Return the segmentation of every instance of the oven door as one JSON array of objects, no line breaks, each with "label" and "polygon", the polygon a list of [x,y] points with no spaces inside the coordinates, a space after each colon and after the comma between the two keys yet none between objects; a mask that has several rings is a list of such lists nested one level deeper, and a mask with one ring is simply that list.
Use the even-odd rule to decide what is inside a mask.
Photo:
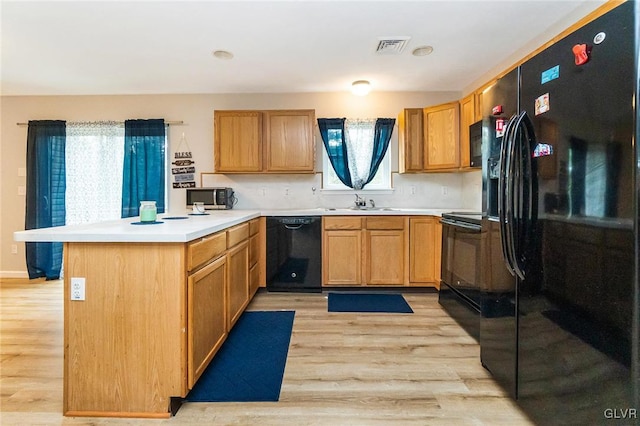
[{"label": "oven door", "polygon": [[475,308],[479,311],[480,307],[481,240],[481,226],[442,219],[442,263],[441,268],[442,281]]}]

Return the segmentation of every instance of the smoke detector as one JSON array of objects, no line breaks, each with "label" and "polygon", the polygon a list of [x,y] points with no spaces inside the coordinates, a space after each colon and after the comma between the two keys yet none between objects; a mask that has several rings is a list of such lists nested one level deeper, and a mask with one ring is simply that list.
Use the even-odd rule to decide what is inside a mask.
[{"label": "smoke detector", "polygon": [[379,37],[378,43],[375,52],[378,54],[400,54],[403,50],[411,38],[412,37],[406,36],[397,36],[393,37]]}]

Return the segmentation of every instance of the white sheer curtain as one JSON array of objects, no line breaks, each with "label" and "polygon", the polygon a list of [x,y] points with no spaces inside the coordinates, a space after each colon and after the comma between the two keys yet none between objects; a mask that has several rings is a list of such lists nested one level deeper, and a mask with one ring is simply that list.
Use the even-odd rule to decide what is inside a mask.
[{"label": "white sheer curtain", "polygon": [[112,122],[90,122],[78,123],[68,122],[66,128],[66,225],[88,223],[121,218],[123,162],[124,154],[124,123]]},{"label": "white sheer curtain", "polygon": [[354,189],[360,190],[368,179],[371,166],[371,161],[373,154],[373,145],[375,130],[376,119],[345,119],[345,142],[347,146],[347,151],[351,178]]}]

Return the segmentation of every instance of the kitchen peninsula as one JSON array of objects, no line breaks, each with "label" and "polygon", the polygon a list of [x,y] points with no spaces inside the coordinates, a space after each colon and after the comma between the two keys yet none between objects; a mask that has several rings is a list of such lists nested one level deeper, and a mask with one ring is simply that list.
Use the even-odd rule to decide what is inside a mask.
[{"label": "kitchen peninsula", "polygon": [[207,215],[158,216],[158,224],[135,226],[138,217],[91,224],[38,229],[13,233],[16,241],[49,242],[64,242],[64,391],[63,412],[67,416],[166,417],[176,410],[215,354],[259,287],[265,284],[266,216],[301,215],[344,217],[396,217],[409,223],[410,218],[429,217],[435,223],[442,210],[390,208],[367,210],[317,208],[285,211],[228,210],[213,211]]},{"label": "kitchen peninsula", "polygon": [[[188,216],[178,219],[159,217],[158,224],[135,226],[138,217],[87,225],[68,226],[16,232],[15,239],[19,241],[64,241],[64,382],[63,413],[68,416],[167,417],[176,410],[170,405],[186,395],[215,353],[257,289],[259,274],[257,258],[259,243],[259,211],[224,211],[198,217]],[[71,284],[78,284],[79,294],[72,294]]]}]

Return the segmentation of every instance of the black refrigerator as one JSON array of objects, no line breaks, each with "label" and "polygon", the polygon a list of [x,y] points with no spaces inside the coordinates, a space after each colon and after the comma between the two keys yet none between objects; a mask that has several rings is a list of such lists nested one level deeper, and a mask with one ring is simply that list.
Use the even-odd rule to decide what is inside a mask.
[{"label": "black refrigerator", "polygon": [[627,1],[534,56],[483,93],[483,187],[481,309],[480,345],[482,363],[530,416],[538,424],[636,424],[640,416],[638,398],[639,260],[640,160],[638,140],[638,15],[635,2]]}]

